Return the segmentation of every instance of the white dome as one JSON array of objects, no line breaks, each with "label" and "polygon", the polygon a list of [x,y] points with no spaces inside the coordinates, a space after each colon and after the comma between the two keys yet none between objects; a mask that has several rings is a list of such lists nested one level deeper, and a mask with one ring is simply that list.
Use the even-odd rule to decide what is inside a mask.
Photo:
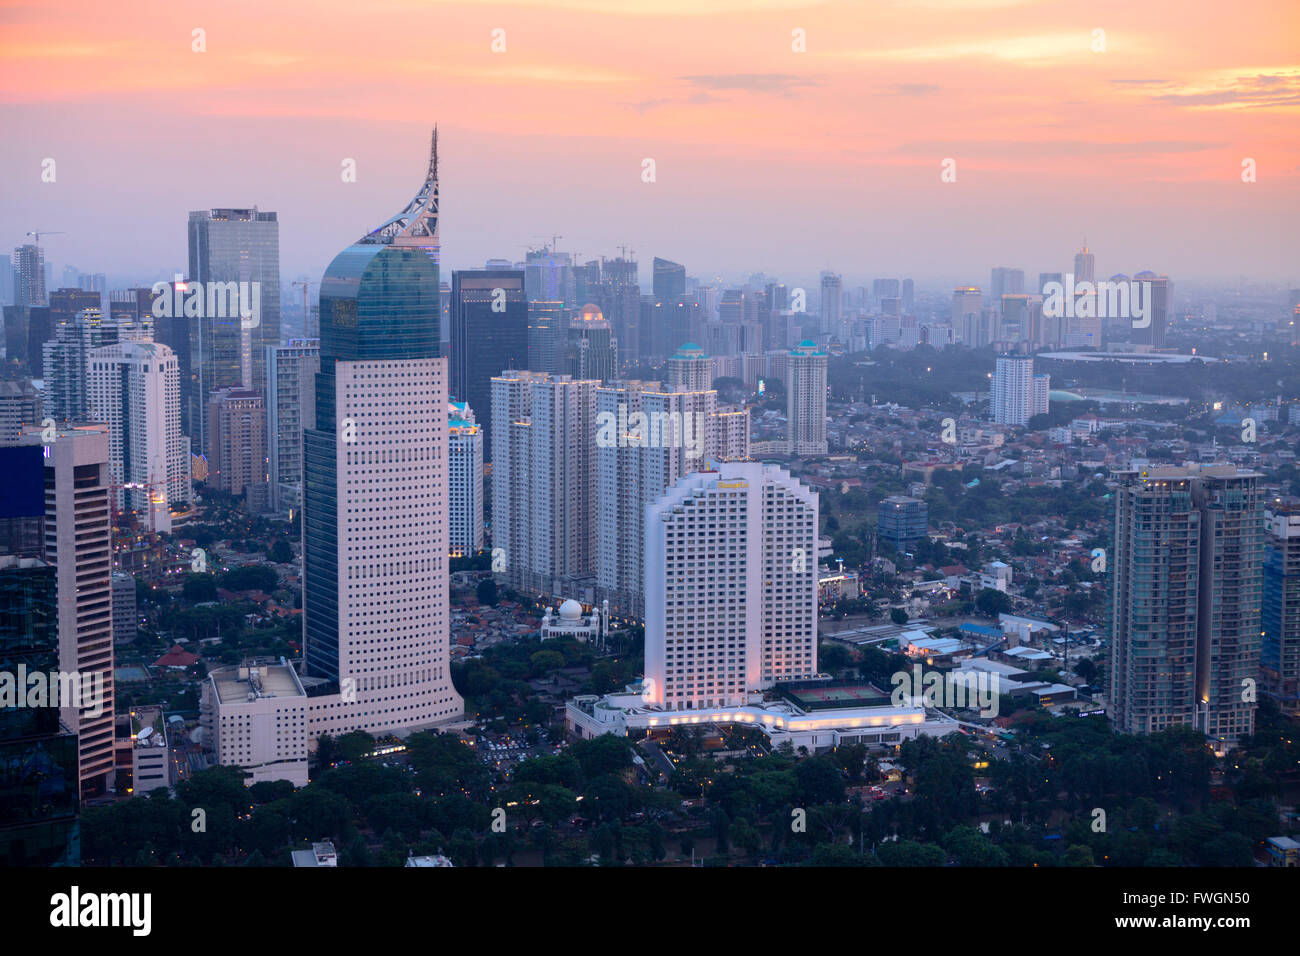
[{"label": "white dome", "polygon": [[579,621],[582,615],[582,607],[580,603],[572,599],[568,599],[562,603],[559,610],[560,618],[566,621]]}]

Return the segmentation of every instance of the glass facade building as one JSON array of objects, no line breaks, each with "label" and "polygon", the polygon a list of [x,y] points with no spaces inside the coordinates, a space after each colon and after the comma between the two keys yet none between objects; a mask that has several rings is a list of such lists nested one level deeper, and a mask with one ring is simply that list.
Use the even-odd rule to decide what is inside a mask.
[{"label": "glass facade building", "polygon": [[62,726],[56,701],[49,698],[39,707],[27,692],[31,676],[59,671],[59,650],[55,568],[37,559],[0,554],[0,670],[12,674],[26,673],[28,679],[16,688],[23,699],[20,706],[0,707],[0,865],[77,865],[78,756],[77,737]]},{"label": "glass facade building", "polygon": [[[485,425],[485,456],[491,459],[490,422],[491,379],[506,369],[534,368],[530,362],[529,307],[525,296],[524,272],[516,270],[454,271],[452,286],[452,320],[450,368],[450,391],[478,412]],[[497,288],[503,290],[503,296],[494,297],[502,304],[493,310],[494,292]]]},{"label": "glass facade building", "polygon": [[316,375],[315,428],[304,428],[304,570],[312,598],[304,603],[305,657],[310,674],[338,681],[338,496],[337,445],[344,423],[336,422],[335,367],[339,361],[394,361],[439,357],[439,270],[425,249],[361,241],[337,255],[322,278],[320,297],[320,372]]},{"label": "glass facade building", "polygon": [[265,358],[267,348],[280,345],[280,288],[277,213],[252,209],[218,208],[190,212],[188,227],[189,257],[189,280],[204,283],[259,282],[258,323],[245,331],[240,316],[191,318],[189,329],[190,343],[187,381],[182,381],[183,420],[197,452],[208,454],[208,440],[204,409],[211,391],[244,385],[265,395],[266,383]]},{"label": "glass facade building", "polygon": [[902,496],[890,496],[879,502],[877,533],[880,539],[891,542],[897,548],[913,545],[926,537],[928,532],[928,503],[921,499]]}]

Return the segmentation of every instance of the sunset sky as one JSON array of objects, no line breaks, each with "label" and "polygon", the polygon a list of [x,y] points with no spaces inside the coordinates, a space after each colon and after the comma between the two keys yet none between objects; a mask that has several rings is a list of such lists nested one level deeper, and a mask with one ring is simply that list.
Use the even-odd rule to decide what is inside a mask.
[{"label": "sunset sky", "polygon": [[[982,285],[993,265],[1062,272],[1085,237],[1096,253],[1098,274],[1156,269],[1176,279],[1250,276],[1300,284],[1300,55],[1300,5],[1292,0],[1178,0],[1103,2],[988,0],[520,0],[514,3],[438,3],[416,0],[223,0],[219,4],[177,0],[1,2],[0,248],[18,245],[28,229],[64,230],[44,244],[55,265],[143,277],[184,267],[187,210],[252,205],[279,212],[283,274],[320,273],[335,253],[406,203],[421,182],[431,125],[440,124],[443,268],[479,265],[488,257],[517,258],[551,232],[585,258],[634,248],[646,283],[654,254],[684,262],[691,276],[737,278],[761,270],[795,282],[830,266],[854,283],[876,276],[961,277]],[[957,182],[939,180],[944,158],[956,160]],[[1257,183],[1242,183],[1244,158],[1255,159]],[[56,182],[40,181],[46,157],[56,160]],[[357,182],[342,182],[342,162],[356,160]],[[644,158],[656,162],[656,182],[641,182]],[[205,30],[206,52],[192,52],[194,29]],[[791,50],[795,29],[806,32],[806,53]],[[491,52],[496,28],[505,30],[505,53]],[[1093,52],[1093,29],[1105,30],[1105,52]]]}]

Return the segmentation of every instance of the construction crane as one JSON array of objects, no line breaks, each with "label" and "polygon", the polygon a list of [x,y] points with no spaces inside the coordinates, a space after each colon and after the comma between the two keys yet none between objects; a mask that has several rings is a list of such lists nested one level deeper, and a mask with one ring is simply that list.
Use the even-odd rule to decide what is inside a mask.
[{"label": "construction crane", "polygon": [[67,234],[63,231],[35,230],[26,232],[26,236],[34,238],[37,245],[39,245],[41,236],[56,235]]},{"label": "construction crane", "polygon": [[545,247],[549,252],[554,253],[558,251],[558,240],[565,237],[560,235],[554,234],[549,236],[541,235],[534,235],[529,238],[551,239],[549,246]]}]

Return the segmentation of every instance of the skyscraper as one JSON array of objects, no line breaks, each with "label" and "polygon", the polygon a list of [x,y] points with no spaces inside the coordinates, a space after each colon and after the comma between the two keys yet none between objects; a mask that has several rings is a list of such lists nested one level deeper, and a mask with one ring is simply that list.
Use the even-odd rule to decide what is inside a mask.
[{"label": "skyscraper", "polygon": [[12,260],[14,275],[14,304],[18,306],[46,306],[47,302],[44,255],[42,248],[34,244],[25,244],[15,248]]},{"label": "skyscraper", "polygon": [[210,454],[204,411],[212,390],[244,386],[266,396],[266,348],[280,345],[280,295],[278,214],[253,208],[215,208],[190,212],[188,226],[189,254],[189,280],[208,288],[210,283],[249,283],[249,292],[258,296],[256,304],[240,302],[240,309],[220,310],[233,313],[255,309],[258,319],[254,326],[239,314],[207,315],[190,320],[190,381],[182,384],[183,398],[190,407],[189,421],[198,434],[192,435],[198,452]]},{"label": "skyscraper", "polygon": [[994,267],[991,273],[991,280],[990,299],[994,308],[1001,308],[1004,296],[1008,294],[1019,294],[1024,292],[1024,270],[1004,267]]},{"label": "skyscraper", "polygon": [[272,510],[282,511],[301,508],[303,471],[303,431],[315,423],[315,381],[320,369],[320,347],[318,339],[295,339],[284,345],[267,349],[267,417],[268,473]]},{"label": "skyscraper", "polygon": [[[78,754],[76,736],[61,724],[58,707],[7,706],[0,709],[0,796],[6,811],[0,816],[0,864],[11,866],[77,865]],[[23,665],[29,674],[57,672],[60,658],[56,568],[38,558],[6,553],[0,545],[0,673],[17,674]]]},{"label": "skyscraper", "polygon": [[[59,429],[52,444],[46,444],[43,560],[56,568],[58,605],[59,671],[79,675],[80,699],[60,698],[61,722],[78,736],[78,775],[82,799],[107,792],[114,787],[114,656],[111,613],[110,435],[106,425],[86,425]],[[22,444],[43,444],[40,430],[22,435]]]},{"label": "skyscraper", "polygon": [[826,455],[828,450],[826,422],[827,396],[827,355],[810,340],[805,340],[790,352],[786,362],[787,422],[787,438],[791,454],[797,456],[809,456]]},{"label": "skyscraper", "polygon": [[530,370],[562,375],[566,371],[569,321],[570,312],[561,300],[542,300],[528,299],[528,332],[527,353]]},{"label": "skyscraper", "polygon": [[571,254],[558,252],[548,245],[539,250],[531,250],[526,254],[524,268],[525,293],[530,303],[534,301],[558,302],[561,308],[570,309],[576,307],[576,296]]},{"label": "skyscraper", "polygon": [[613,335],[612,329],[595,304],[587,304],[570,324],[567,333],[567,343],[565,359],[561,371],[579,380],[594,379],[600,381],[609,381],[616,377],[618,366],[618,344]]},{"label": "skyscraper", "polygon": [[109,319],[98,309],[85,309],[72,320],[57,327],[54,337],[45,343],[43,349],[44,384],[45,390],[43,402],[45,413],[59,421],[87,421],[90,413],[88,386],[90,381],[89,358],[94,350],[107,345],[130,341],[150,341],[150,334],[146,326],[120,324]]},{"label": "skyscraper", "polygon": [[1149,326],[1133,329],[1133,337],[1139,344],[1148,344],[1155,348],[1161,348],[1165,346],[1172,295],[1172,285],[1167,275],[1159,274],[1149,271],[1141,271],[1134,276],[1134,281],[1141,283],[1149,283],[1150,299],[1147,305],[1149,311]]},{"label": "skyscraper", "polygon": [[91,420],[108,424],[110,436],[110,471],[114,488],[114,509],[134,511],[142,525],[156,532],[171,533],[171,514],[184,508],[192,501],[190,441],[181,431],[178,363],[168,346],[151,342],[128,341],[91,350],[88,357],[88,403]]},{"label": "skyscraper", "polygon": [[594,511],[595,393],[600,381],[507,370],[492,380],[493,450],[492,487],[492,547],[502,549],[506,562],[506,580],[514,587],[554,596],[572,591],[594,575]]},{"label": "skyscraper", "polygon": [[[453,322],[451,337],[450,372],[452,393],[476,410],[490,409],[491,379],[506,368],[530,368],[529,341],[529,310],[525,295],[524,274],[516,270],[477,270],[453,272],[451,305]],[[485,452],[490,460],[493,453],[491,441],[492,419],[485,416]]]},{"label": "skyscraper", "polygon": [[979,287],[958,287],[953,294],[951,314],[951,322],[954,338],[970,348],[980,347],[989,343],[982,335],[980,323],[982,307],[982,295]]},{"label": "skyscraper", "polygon": [[998,356],[990,388],[990,414],[994,422],[999,424],[1026,425],[1031,417],[1048,412],[1048,392],[1050,376],[1035,374],[1032,356],[1005,355]]},{"label": "skyscraper", "polygon": [[26,425],[33,425],[41,421],[41,397],[29,379],[0,381],[0,445],[16,441]]},{"label": "skyscraper", "polygon": [[[1101,350],[1103,341],[1102,319],[1098,314],[1096,290],[1077,292],[1074,304],[1074,317],[1070,319],[1068,333],[1073,337],[1066,340],[1069,344]],[[1086,243],[1074,258],[1074,280],[1076,291],[1083,282],[1095,283],[1095,255],[1087,248]]]},{"label": "skyscraper", "polygon": [[723,463],[716,471],[690,474],[679,481],[646,512],[646,682],[643,697],[650,704],[679,710],[744,705],[751,693],[778,683],[810,678],[817,674],[817,569],[818,496],[782,469],[755,463]]},{"label": "skyscraper", "polygon": [[473,555],[484,548],[484,537],[483,431],[478,425],[473,410],[465,403],[453,399],[449,403],[449,460],[448,471],[449,485],[448,506],[449,528],[449,554],[453,556]]},{"label": "skyscraper", "polygon": [[1260,660],[1263,512],[1257,473],[1231,466],[1190,466],[1118,471],[1111,558],[1110,616],[1111,630],[1109,716],[1122,733],[1152,733],[1176,724],[1187,724],[1206,734],[1218,752],[1232,748],[1240,736],[1253,732],[1255,703],[1246,683],[1257,680]]},{"label": "skyscraper", "polygon": [[663,258],[655,257],[653,261],[653,295],[656,300],[675,300],[685,296],[686,274],[684,265]]},{"label": "skyscraper", "polygon": [[692,342],[685,342],[667,362],[667,377],[666,384],[669,391],[699,392],[708,390],[712,387],[713,367],[710,359],[699,346]]},{"label": "skyscraper", "polygon": [[1086,241],[1081,250],[1074,255],[1074,273],[1076,288],[1081,281],[1093,282],[1095,278],[1095,255],[1087,248]]},{"label": "skyscraper", "polygon": [[820,289],[820,307],[819,332],[826,336],[842,336],[842,276],[825,270],[821,274]]},{"label": "skyscraper", "polygon": [[267,445],[265,404],[261,394],[243,387],[214,390],[209,397],[207,430],[210,447],[208,458],[208,483],[235,496],[246,495],[249,509],[256,513],[270,505],[267,487]]},{"label": "skyscraper", "polygon": [[447,360],[439,354],[438,187],[436,137],[426,178],[415,198],[400,213],[335,256],[321,282],[321,370],[316,379],[316,427],[304,430],[304,656],[311,685],[307,705],[310,736],[361,729],[373,733],[433,724],[459,718],[464,709],[449,672]]},{"label": "skyscraper", "polygon": [[[52,327],[56,329],[59,325],[73,321],[80,312],[87,309],[99,311],[103,308],[103,297],[100,293],[76,288],[60,288],[49,293],[48,302]],[[132,316],[127,321],[132,324],[148,324]]]},{"label": "skyscraper", "polygon": [[1266,533],[1266,548],[1263,571],[1261,675],[1263,692],[1274,699],[1285,713],[1300,717],[1300,500],[1271,502],[1265,511]]},{"label": "skyscraper", "polygon": [[598,441],[595,449],[596,573],[599,597],[624,614],[639,617],[644,613],[646,510],[683,475],[708,468],[718,456],[717,393],[709,389],[694,390],[665,388],[657,382],[619,381],[596,389],[596,420],[616,423],[608,440]]},{"label": "skyscraper", "polygon": [[635,365],[641,360],[643,347],[641,339],[640,323],[641,296],[638,281],[638,264],[635,259],[621,257],[612,259],[602,259],[599,297],[594,300],[601,308],[602,313],[611,326],[620,346],[620,360],[625,365]]},{"label": "skyscraper", "polygon": [[1282,321],[1282,328],[1292,346],[1300,345],[1300,289],[1291,289],[1288,296],[1288,307]]},{"label": "skyscraper", "polygon": [[1030,302],[1028,295],[1007,293],[1002,295],[999,307],[999,325],[997,339],[1001,342],[1009,343],[1032,342],[1033,338],[1029,312]]}]

